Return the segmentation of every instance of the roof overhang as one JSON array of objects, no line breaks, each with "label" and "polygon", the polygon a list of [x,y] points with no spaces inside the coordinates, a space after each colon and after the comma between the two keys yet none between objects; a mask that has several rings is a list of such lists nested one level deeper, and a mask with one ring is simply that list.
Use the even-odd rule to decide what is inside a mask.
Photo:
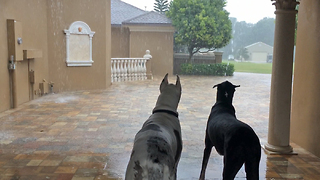
[{"label": "roof overhang", "polygon": [[128,27],[131,33],[132,32],[175,32],[175,28],[170,24],[138,24],[140,25],[132,24],[123,24],[123,27]]}]

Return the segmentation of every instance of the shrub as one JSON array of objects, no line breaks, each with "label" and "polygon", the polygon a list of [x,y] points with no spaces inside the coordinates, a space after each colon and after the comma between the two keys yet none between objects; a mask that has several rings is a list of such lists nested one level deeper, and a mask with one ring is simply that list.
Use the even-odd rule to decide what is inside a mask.
[{"label": "shrub", "polygon": [[234,65],[232,64],[227,63],[211,64],[197,64],[185,63],[181,65],[181,74],[190,75],[204,75],[223,76],[233,76],[234,70]]}]

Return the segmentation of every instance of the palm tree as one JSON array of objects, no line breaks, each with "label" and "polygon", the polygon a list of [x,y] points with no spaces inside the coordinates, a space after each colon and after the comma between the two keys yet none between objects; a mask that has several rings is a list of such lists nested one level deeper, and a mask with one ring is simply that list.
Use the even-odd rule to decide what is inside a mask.
[{"label": "palm tree", "polygon": [[168,12],[169,6],[168,0],[155,0],[156,2],[154,4],[154,11],[158,12],[162,14],[164,14],[167,10]]}]

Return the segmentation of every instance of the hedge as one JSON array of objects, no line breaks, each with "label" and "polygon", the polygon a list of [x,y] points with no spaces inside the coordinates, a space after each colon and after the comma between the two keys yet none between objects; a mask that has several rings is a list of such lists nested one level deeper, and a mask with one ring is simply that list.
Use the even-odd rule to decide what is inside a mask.
[{"label": "hedge", "polygon": [[232,64],[227,63],[211,64],[201,64],[183,63],[185,64],[181,64],[181,74],[188,75],[204,75],[223,76],[233,76],[234,70],[234,65]]}]

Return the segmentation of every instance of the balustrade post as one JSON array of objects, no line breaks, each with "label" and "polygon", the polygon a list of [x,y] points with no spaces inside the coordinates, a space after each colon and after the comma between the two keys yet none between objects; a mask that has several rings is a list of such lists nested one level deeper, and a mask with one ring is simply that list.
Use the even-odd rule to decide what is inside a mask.
[{"label": "balustrade post", "polygon": [[120,63],[120,71],[121,75],[120,73],[121,78],[121,81],[124,81],[124,70],[123,66],[124,60],[121,60]]},{"label": "balustrade post", "polygon": [[136,82],[137,78],[137,74],[138,76],[137,72],[138,68],[137,70],[137,60],[134,60],[134,69],[133,67],[134,75],[134,79]]},{"label": "balustrade post", "polygon": [[128,73],[127,70],[128,72],[127,65],[127,60],[124,60],[124,81],[128,81]]},{"label": "balustrade post", "polygon": [[128,61],[128,81],[132,81],[132,68],[131,67],[132,61],[130,58]]},{"label": "balustrade post", "polygon": [[143,64],[142,68],[143,78],[143,80],[145,80],[147,79],[146,70],[146,61],[148,60],[144,59],[141,61],[143,61],[142,66]]},{"label": "balustrade post", "polygon": [[137,65],[138,63],[137,70],[138,68],[137,72],[138,76],[138,80],[141,80],[141,60],[140,59],[136,60],[138,61]]},{"label": "balustrade post", "polygon": [[111,83],[115,82],[114,81],[113,76],[114,69],[113,68],[113,60],[111,60]]},{"label": "balustrade post", "polygon": [[151,60],[152,56],[150,55],[150,51],[148,50],[146,50],[146,54],[142,57],[147,59],[146,64],[146,69],[147,79],[153,79],[152,72],[152,67]]},{"label": "balustrade post", "polygon": [[120,61],[118,60],[116,60],[116,66],[117,64],[116,71],[116,76],[117,82],[120,82]]},{"label": "balustrade post", "polygon": [[148,79],[148,67],[147,63],[149,59],[147,58],[112,58],[111,61],[111,81],[112,83],[117,82],[139,80],[143,80]]}]

